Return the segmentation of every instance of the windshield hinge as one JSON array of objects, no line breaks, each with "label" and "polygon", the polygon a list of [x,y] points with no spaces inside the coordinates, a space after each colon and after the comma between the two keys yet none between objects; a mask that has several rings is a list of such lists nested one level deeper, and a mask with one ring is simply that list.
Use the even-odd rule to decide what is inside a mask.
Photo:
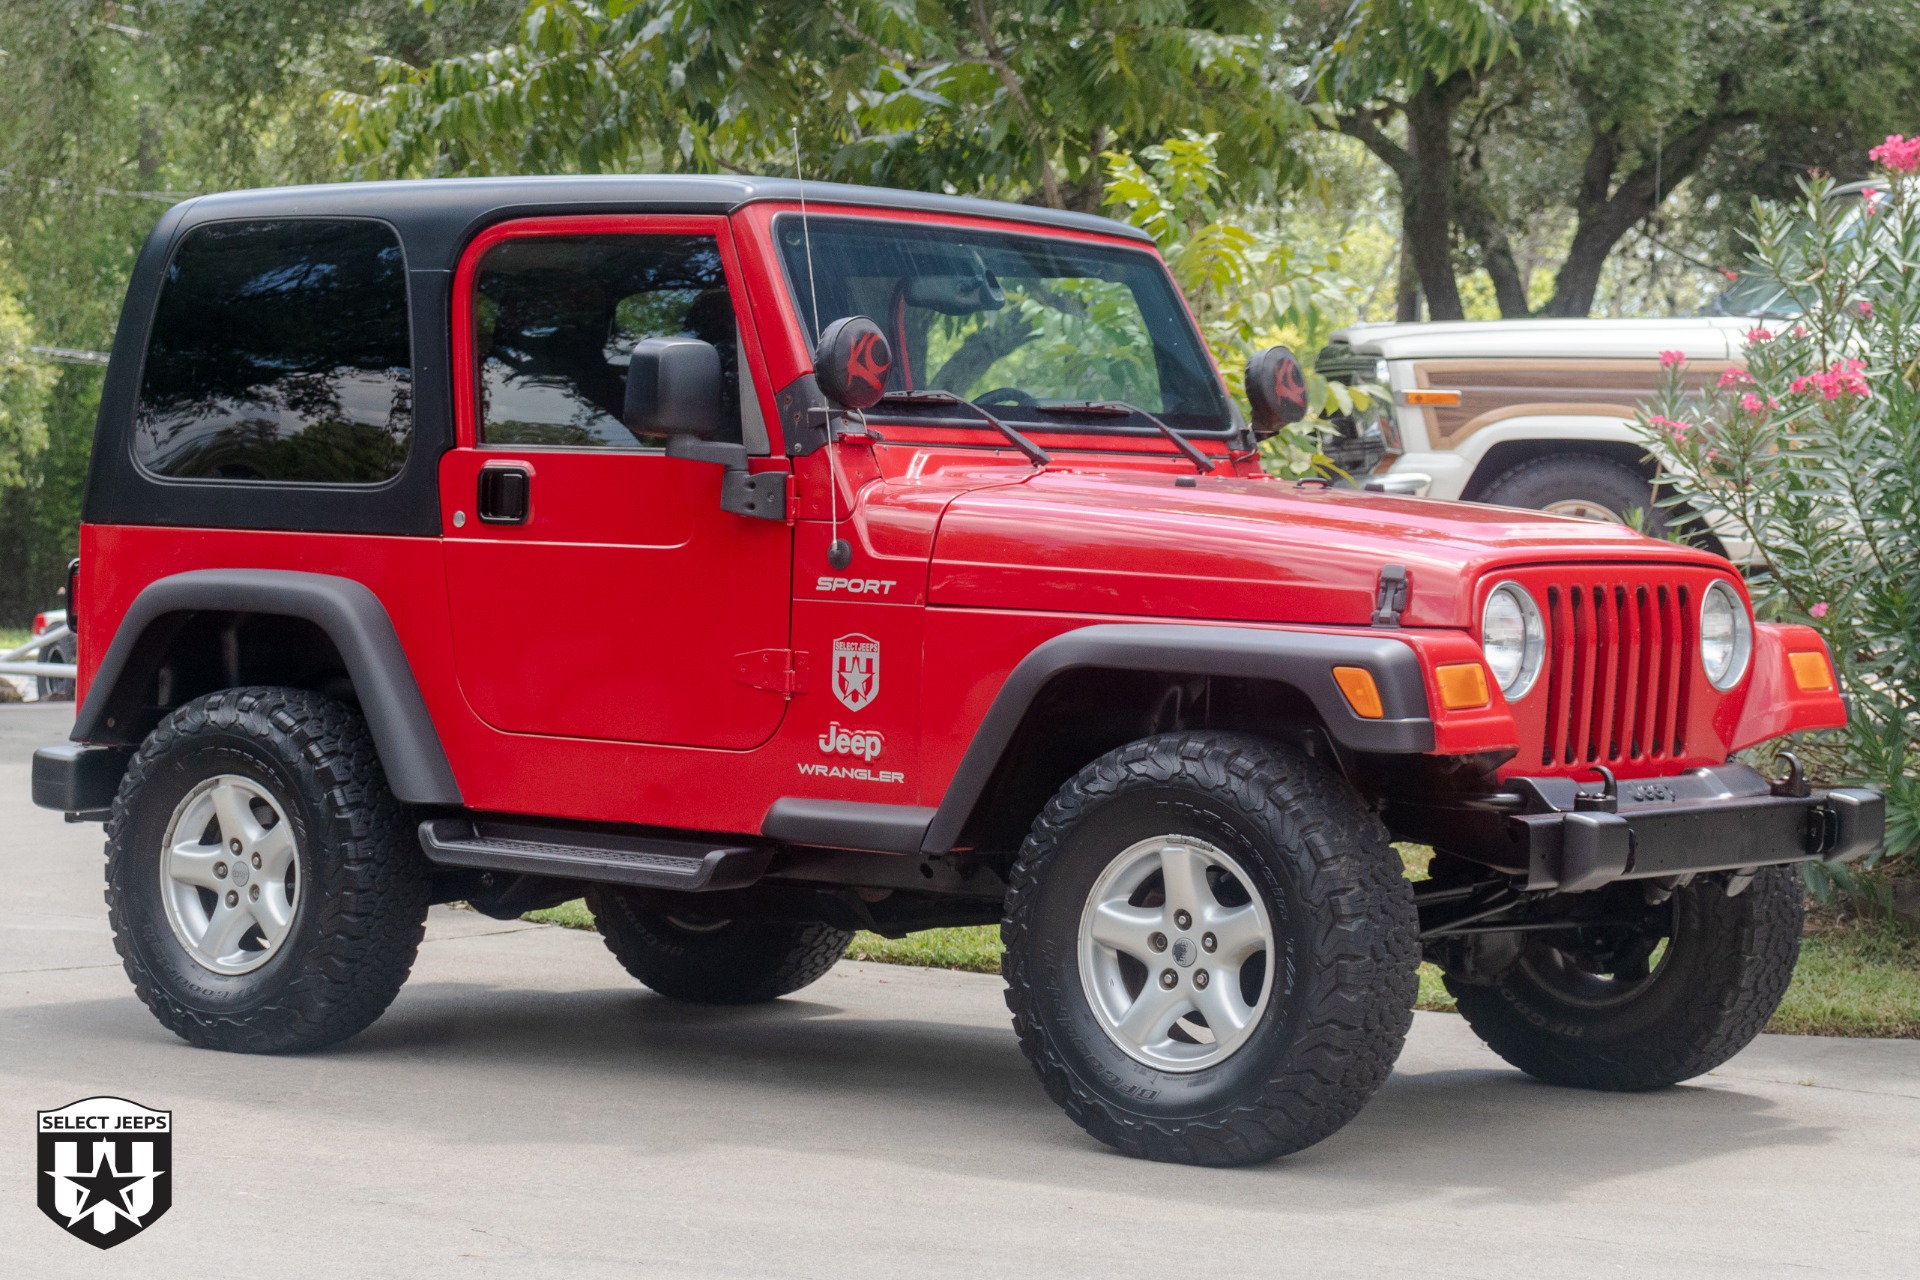
[{"label": "windshield hinge", "polygon": [[1382,566],[1377,582],[1375,604],[1371,622],[1375,627],[1396,627],[1400,625],[1402,612],[1407,606],[1409,594],[1409,580],[1406,567],[1396,564]]},{"label": "windshield hinge", "polygon": [[754,688],[780,693],[788,697],[806,691],[808,664],[808,654],[785,649],[764,649],[736,655],[736,677],[739,682]]}]

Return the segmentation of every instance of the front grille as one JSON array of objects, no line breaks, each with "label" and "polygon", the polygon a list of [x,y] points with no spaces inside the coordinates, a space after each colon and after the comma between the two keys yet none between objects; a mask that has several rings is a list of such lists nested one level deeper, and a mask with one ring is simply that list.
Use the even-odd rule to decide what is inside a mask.
[{"label": "front grille", "polygon": [[1686,665],[1697,643],[1688,587],[1674,584],[1638,584],[1591,580],[1548,586],[1543,597],[1548,647],[1546,731],[1541,753],[1542,765],[1607,764],[1673,758],[1684,753],[1687,690]]}]

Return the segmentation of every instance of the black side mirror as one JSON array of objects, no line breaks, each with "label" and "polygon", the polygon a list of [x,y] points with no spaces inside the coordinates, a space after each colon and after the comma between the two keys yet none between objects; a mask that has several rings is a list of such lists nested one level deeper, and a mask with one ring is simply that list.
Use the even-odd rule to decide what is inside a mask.
[{"label": "black side mirror", "polygon": [[1252,412],[1254,434],[1259,438],[1272,437],[1283,427],[1301,420],[1307,415],[1307,394],[1304,374],[1296,357],[1284,346],[1275,346],[1262,351],[1251,359],[1246,366],[1245,385]]},{"label": "black side mirror", "polygon": [[670,442],[683,436],[701,441],[721,431],[723,384],[719,352],[710,342],[682,337],[653,337],[636,343],[628,364],[622,422],[637,435],[667,436]]},{"label": "black side mirror", "polygon": [[826,328],[814,353],[815,378],[820,389],[829,401],[845,409],[862,411],[878,403],[885,393],[886,380],[892,364],[892,353],[884,334],[875,322],[864,316],[849,316],[835,321]]}]

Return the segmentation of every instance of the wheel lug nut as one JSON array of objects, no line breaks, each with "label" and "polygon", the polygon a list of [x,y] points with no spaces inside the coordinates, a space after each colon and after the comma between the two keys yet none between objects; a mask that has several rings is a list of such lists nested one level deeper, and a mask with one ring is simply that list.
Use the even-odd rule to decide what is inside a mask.
[{"label": "wheel lug nut", "polygon": [[1193,983],[1196,988],[1203,989],[1207,987],[1210,980],[1208,971],[1204,969],[1198,969],[1193,976]]},{"label": "wheel lug nut", "polygon": [[1211,953],[1217,950],[1217,940],[1215,935],[1211,933],[1207,933],[1202,936],[1201,943],[1202,947],[1206,952]]},{"label": "wheel lug nut", "polygon": [[259,889],[258,885],[250,886],[249,893],[250,899],[256,901],[259,899]]},{"label": "wheel lug nut", "polygon": [[254,853],[251,858],[251,865],[257,869],[263,866],[261,855]]},{"label": "wheel lug nut", "polygon": [[223,862],[217,862],[213,868],[215,876],[222,879],[226,878],[228,874],[228,866]]},{"label": "wheel lug nut", "polygon": [[226,902],[229,907],[237,906],[238,896],[237,891],[229,890],[226,895]]},{"label": "wheel lug nut", "polygon": [[1192,920],[1191,914],[1184,910],[1177,910],[1174,918],[1177,927],[1183,930],[1191,926]]},{"label": "wheel lug nut", "polygon": [[230,840],[229,846],[232,852],[236,854],[240,853],[242,848],[240,840],[236,838]]},{"label": "wheel lug nut", "polygon": [[1151,949],[1157,952],[1166,950],[1169,942],[1163,933],[1156,932],[1151,934],[1148,940]]},{"label": "wheel lug nut", "polygon": [[1163,988],[1171,989],[1177,985],[1178,979],[1177,973],[1172,969],[1165,969],[1160,976],[1160,983]]}]

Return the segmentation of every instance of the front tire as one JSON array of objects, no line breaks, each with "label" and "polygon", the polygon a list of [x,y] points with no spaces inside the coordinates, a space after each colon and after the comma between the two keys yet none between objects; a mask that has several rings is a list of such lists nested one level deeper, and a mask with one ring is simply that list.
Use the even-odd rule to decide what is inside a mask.
[{"label": "front tire", "polygon": [[802,989],[824,976],[844,955],[853,933],[826,924],[707,918],[693,904],[670,908],[646,891],[594,884],[587,889],[586,901],[607,947],[633,977],[663,996],[694,1003],[734,1005],[766,1002]]},{"label": "front tire", "polygon": [[361,714],[337,700],[299,689],[257,687],[224,690],[179,706],[148,735],[121,782],[107,827],[107,904],[117,950],[140,998],[164,1026],[198,1047],[257,1053],[311,1049],[351,1037],[378,1019],[404,983],[421,940],[430,890],[429,873],[404,810],[390,793],[371,737]]},{"label": "front tire", "polygon": [[[1766,867],[1736,896],[1728,897],[1726,876],[1702,877],[1643,915],[1643,927],[1617,934],[1594,928],[1572,936],[1531,933],[1514,963],[1486,986],[1448,976],[1445,983],[1470,1027],[1506,1062],[1549,1084],[1609,1091],[1638,1091],[1664,1087],[1712,1071],[1760,1035],[1784,995],[1797,962],[1805,902],[1797,867]],[[1629,883],[1606,891],[1626,900],[1640,888]]]},{"label": "front tire", "polygon": [[1665,534],[1668,522],[1649,481],[1636,470],[1616,460],[1590,453],[1574,452],[1539,457],[1512,467],[1492,480],[1477,496],[1478,501],[1494,505],[1541,510],[1549,513],[1612,523],[1626,523],[1632,514],[1643,532],[1657,537]]},{"label": "front tire", "polygon": [[1008,1002],[1023,1050],[1050,1096],[1091,1135],[1129,1155],[1192,1165],[1246,1165],[1302,1149],[1330,1135],[1354,1116],[1388,1076],[1411,1024],[1419,952],[1412,890],[1380,824],[1336,772],[1301,753],[1237,733],[1189,732],[1148,738],[1103,756],[1066,784],[1037,819],[1013,870],[1003,928]]}]

